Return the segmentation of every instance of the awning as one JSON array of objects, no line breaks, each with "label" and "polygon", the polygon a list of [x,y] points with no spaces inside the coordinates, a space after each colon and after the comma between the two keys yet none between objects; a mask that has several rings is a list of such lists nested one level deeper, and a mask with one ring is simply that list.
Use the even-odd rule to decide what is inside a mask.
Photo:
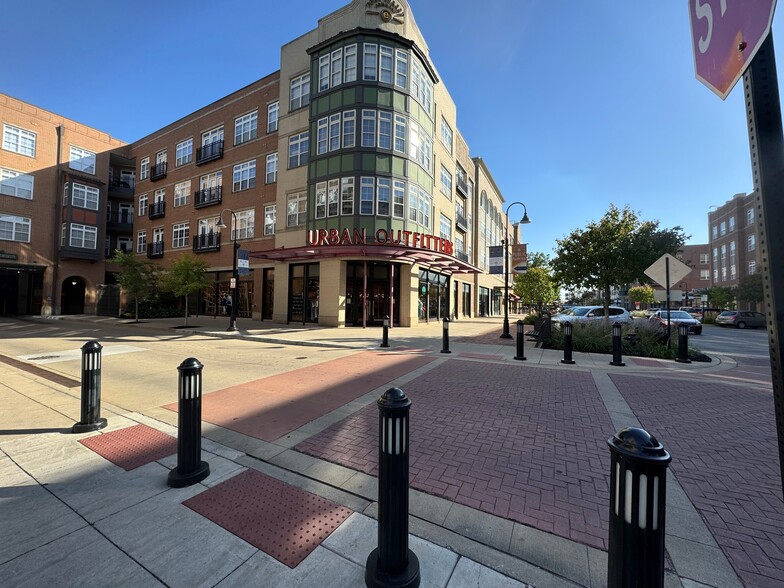
[{"label": "awning", "polygon": [[352,258],[370,257],[375,258],[383,258],[393,262],[400,262],[420,265],[435,271],[454,274],[467,274],[482,273],[481,269],[447,254],[423,249],[399,246],[371,245],[327,245],[290,248],[283,247],[271,250],[249,252],[252,258],[283,262],[303,262],[312,260],[341,257]]}]

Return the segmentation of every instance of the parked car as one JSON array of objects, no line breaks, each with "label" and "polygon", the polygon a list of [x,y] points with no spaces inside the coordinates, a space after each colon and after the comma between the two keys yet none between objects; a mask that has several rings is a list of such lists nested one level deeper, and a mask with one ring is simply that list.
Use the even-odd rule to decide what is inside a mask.
[{"label": "parked car", "polygon": [[715,324],[719,326],[734,326],[740,329],[751,327],[751,328],[766,327],[766,319],[764,314],[758,312],[748,311],[735,311],[725,310],[718,315],[715,319]]},{"label": "parked car", "polygon": [[658,310],[652,314],[648,321],[652,324],[666,328],[669,320],[670,327],[675,329],[682,324],[688,325],[690,334],[699,335],[702,333],[702,323],[687,312],[682,310]]},{"label": "parked car", "polygon": [[695,318],[702,319],[703,315],[703,311],[702,308],[694,307],[680,307],[679,310],[684,311],[688,313]]},{"label": "parked car", "polygon": [[[569,321],[573,323],[591,321],[604,320],[604,306],[574,306],[576,307],[566,308],[560,313],[552,317],[552,321],[557,324]],[[624,323],[632,322],[632,318],[629,312],[625,308],[614,306],[609,306],[609,321],[613,323],[617,322]]]}]

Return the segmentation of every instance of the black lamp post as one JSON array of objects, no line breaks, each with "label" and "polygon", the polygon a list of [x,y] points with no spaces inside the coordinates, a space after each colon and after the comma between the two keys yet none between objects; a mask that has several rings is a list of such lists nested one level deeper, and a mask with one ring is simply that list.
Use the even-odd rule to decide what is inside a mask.
[{"label": "black lamp post", "polygon": [[233,218],[233,223],[234,229],[232,234],[233,246],[232,277],[232,296],[230,312],[230,321],[227,331],[237,331],[236,323],[237,311],[237,307],[239,302],[238,289],[238,254],[239,244],[236,237],[238,230],[238,226],[237,217],[234,211],[230,209],[225,209],[221,211],[216,227],[220,229],[226,228],[226,224],[222,221],[222,216],[224,212],[229,211]]},{"label": "black lamp post", "polygon": [[524,210],[524,215],[519,224],[528,224],[531,222],[527,214],[527,207],[521,202],[513,202],[507,207],[506,214],[506,221],[505,238],[501,241],[504,247],[505,287],[505,297],[504,314],[503,331],[500,337],[505,339],[509,339],[513,338],[510,333],[508,312],[509,314],[509,229],[509,212],[511,208],[517,205],[523,206]]}]

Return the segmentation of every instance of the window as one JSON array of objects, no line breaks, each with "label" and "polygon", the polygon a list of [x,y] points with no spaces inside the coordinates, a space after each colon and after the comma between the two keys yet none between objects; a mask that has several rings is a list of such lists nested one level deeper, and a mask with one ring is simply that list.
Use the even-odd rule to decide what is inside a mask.
[{"label": "window", "polygon": [[341,117],[340,113],[337,113],[329,116],[329,151],[339,150],[341,141],[340,135],[341,129]]},{"label": "window", "polygon": [[96,158],[96,154],[85,149],[71,145],[70,148],[69,168],[89,174],[95,174]]},{"label": "window", "polygon": [[384,216],[390,216],[391,198],[391,180],[388,178],[377,178],[376,203],[376,207],[377,215]]},{"label": "window", "polygon": [[334,87],[342,83],[343,48],[332,51],[331,56],[331,64],[330,68],[331,72],[330,85]]},{"label": "window", "polygon": [[439,236],[443,239],[450,241],[452,240],[452,221],[446,216],[442,213],[440,216],[439,232]]},{"label": "window", "polygon": [[735,241],[731,241],[730,244],[730,263],[733,264],[735,263],[736,247]]},{"label": "window", "polygon": [[756,270],[756,260],[752,260],[748,262],[748,275],[752,275],[755,274]]},{"label": "window", "polygon": [[201,146],[204,147],[213,143],[224,140],[224,128],[225,127],[221,126],[202,133],[202,138]]},{"label": "window", "polygon": [[149,178],[150,166],[150,157],[146,157],[140,160],[140,180],[144,180]]},{"label": "window", "polygon": [[161,164],[165,164],[167,161],[167,154],[166,150],[164,150],[157,153],[156,154],[156,166],[157,166]]},{"label": "window", "polygon": [[419,224],[426,228],[430,228],[431,199],[430,195],[423,190],[419,189],[419,203],[418,220]]},{"label": "window", "polygon": [[310,74],[308,73],[297,77],[291,80],[290,91],[290,111],[293,111],[309,104],[310,86]]},{"label": "window", "polygon": [[441,170],[440,180],[441,192],[445,195],[451,200],[452,198],[452,177],[449,171],[442,165]]},{"label": "window", "polygon": [[317,129],[316,152],[317,155],[325,154],[327,151],[327,149],[328,117],[325,117],[318,120],[317,125]]},{"label": "window", "polygon": [[383,83],[392,84],[393,82],[393,69],[394,53],[392,47],[380,46],[379,77],[379,81]]},{"label": "window", "polygon": [[73,183],[72,198],[72,205],[76,207],[92,210],[99,210],[99,191],[97,188],[91,187],[76,183]]},{"label": "window", "polygon": [[344,47],[344,74],[343,78],[345,83],[356,81],[357,75],[357,45],[355,44]]},{"label": "window", "polygon": [[326,218],[326,182],[320,182],[316,184],[315,195],[315,219]]},{"label": "window", "polygon": [[278,130],[279,108],[279,102],[275,102],[268,105],[267,128],[268,133],[276,132]]},{"label": "window", "polygon": [[737,276],[736,271],[736,266],[735,264],[731,264],[730,267],[730,278],[731,280],[735,280]]},{"label": "window", "polygon": [[174,224],[172,228],[173,231],[172,236],[172,248],[183,248],[188,246],[189,242],[189,224],[187,223],[182,223]]},{"label": "window", "polygon": [[408,54],[402,50],[396,50],[396,72],[395,85],[403,88],[407,88],[408,70]]},{"label": "window", "polygon": [[136,253],[145,253],[147,244],[147,235],[146,230],[142,230],[137,232],[136,241]]},{"label": "window", "polygon": [[720,235],[725,235],[727,230],[726,227],[726,221],[722,221],[720,224]]},{"label": "window", "polygon": [[132,242],[131,238],[127,237],[117,237],[117,248],[121,251],[125,253],[130,253],[131,251]]},{"label": "window", "polygon": [[256,163],[255,160],[243,163],[234,166],[233,171],[233,191],[235,192],[256,187],[255,186],[256,168]]},{"label": "window", "polygon": [[727,253],[727,248],[725,244],[721,245],[721,259],[722,265],[724,265],[726,261]]},{"label": "window", "polygon": [[355,127],[356,111],[344,111],[342,117],[343,135],[342,139],[343,141],[343,148],[350,148],[355,146]]},{"label": "window", "polygon": [[709,263],[709,257],[707,253],[701,253],[700,256],[700,265],[704,265]]},{"label": "window", "polygon": [[433,86],[428,74],[421,64],[416,59],[412,59],[411,78],[411,95],[421,104],[429,115],[432,110],[432,104]]},{"label": "window", "polygon": [[373,110],[362,110],[362,128],[361,147],[375,147],[375,136],[376,132],[375,128],[376,120],[376,112]]},{"label": "window", "polygon": [[378,114],[378,147],[382,149],[392,149],[392,113],[380,111]]},{"label": "window", "polygon": [[193,159],[193,139],[190,138],[177,144],[175,152],[176,156],[175,166],[178,167],[190,163]]},{"label": "window", "polygon": [[3,149],[27,156],[31,157],[35,157],[36,153],[36,133],[7,124],[4,124],[3,141]]},{"label": "window", "polygon": [[75,247],[87,249],[96,249],[97,243],[97,227],[78,224],[71,224],[70,236],[69,243],[71,247]]},{"label": "window", "polygon": [[159,247],[160,247],[159,252],[163,252],[164,232],[163,228],[154,228],[153,231],[153,243],[160,244]]},{"label": "window", "polygon": [[340,179],[333,179],[328,182],[327,203],[327,213],[329,217],[337,216],[339,213],[339,193]]},{"label": "window", "polygon": [[418,192],[417,188],[413,185],[409,185],[409,210],[408,219],[416,224],[417,221],[418,199]]},{"label": "window", "polygon": [[395,117],[394,140],[394,150],[402,153],[406,152],[405,142],[406,138],[407,120],[405,116],[396,114]]},{"label": "window", "polygon": [[363,80],[374,81],[377,79],[377,65],[378,45],[365,43],[363,46]]},{"label": "window", "polygon": [[729,231],[734,231],[735,229],[735,218],[734,216],[730,216],[729,219]]},{"label": "window", "polygon": [[374,207],[374,178],[370,177],[362,177],[360,187],[360,209],[359,211],[361,215],[373,215]]},{"label": "window", "polygon": [[234,144],[238,145],[256,138],[257,136],[257,127],[258,111],[254,111],[235,119]]},{"label": "window", "polygon": [[442,116],[441,123],[441,140],[442,144],[446,147],[450,154],[452,154],[453,146],[453,132],[450,126]]},{"label": "window", "polygon": [[278,160],[278,153],[273,153],[266,156],[266,166],[265,183],[268,184],[277,182]]},{"label": "window", "polygon": [[164,202],[165,200],[165,188],[163,189],[159,189],[155,191],[154,198],[154,202],[157,203]]},{"label": "window", "polygon": [[710,279],[710,270],[706,269],[702,270],[700,270],[700,280],[702,281],[706,281]]},{"label": "window", "polygon": [[404,217],[405,183],[401,180],[394,180],[392,192],[392,217],[401,219]]},{"label": "window", "polygon": [[138,216],[144,216],[147,214],[148,206],[148,194],[144,194],[139,196],[138,201]]},{"label": "window", "polygon": [[0,240],[23,242],[30,243],[31,221],[29,218],[18,216],[0,214]]},{"label": "window", "polygon": [[307,198],[305,193],[295,193],[287,196],[287,227],[292,227],[304,224],[306,220]]},{"label": "window", "polygon": [[353,215],[354,209],[354,177],[350,178],[341,178],[341,215]]},{"label": "window", "polygon": [[755,235],[749,235],[747,239],[747,250],[750,251],[754,251],[756,248],[756,242]]},{"label": "window", "polygon": [[747,226],[750,226],[754,224],[754,210],[753,208],[749,208],[746,210],[746,214]]},{"label": "window", "polygon": [[293,168],[298,167],[307,163],[309,146],[308,133],[305,132],[300,134],[290,137],[289,142],[289,168]]},{"label": "window", "polygon": [[275,234],[276,212],[276,205],[265,205],[264,228],[264,236],[271,236]]},{"label": "window", "polygon": [[32,200],[33,196],[34,176],[29,174],[22,173],[0,168],[0,194],[2,194],[18,198]]},{"label": "window", "polygon": [[714,283],[717,282],[718,282],[718,269],[714,269],[713,272],[713,279]]},{"label": "window", "polygon": [[184,206],[188,204],[189,196],[191,189],[191,180],[186,181],[177,183],[174,188],[174,207]]},{"label": "window", "polygon": [[254,209],[239,211],[236,214],[236,223],[233,216],[232,221],[232,229],[231,236],[232,240],[237,239],[250,239],[254,237],[255,219],[255,210]]}]

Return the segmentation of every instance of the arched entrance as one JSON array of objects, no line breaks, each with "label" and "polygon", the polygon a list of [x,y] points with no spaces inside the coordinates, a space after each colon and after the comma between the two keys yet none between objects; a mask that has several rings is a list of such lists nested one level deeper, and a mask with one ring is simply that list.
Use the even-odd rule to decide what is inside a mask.
[{"label": "arched entrance", "polygon": [[71,276],[64,280],[62,284],[61,295],[61,314],[65,315],[70,314],[83,314],[85,306],[85,283],[83,279],[77,276]]}]

